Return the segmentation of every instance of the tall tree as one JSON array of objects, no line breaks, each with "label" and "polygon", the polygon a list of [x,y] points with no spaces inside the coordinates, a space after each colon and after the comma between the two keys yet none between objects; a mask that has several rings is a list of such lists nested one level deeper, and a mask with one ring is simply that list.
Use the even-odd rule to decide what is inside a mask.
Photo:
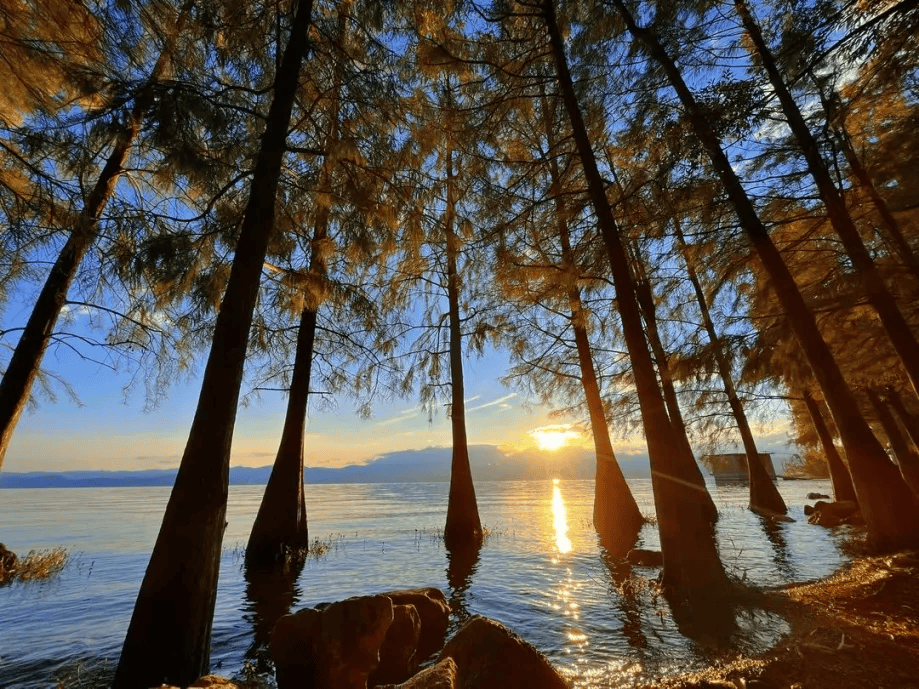
[{"label": "tall tree", "polygon": [[66,300],[67,292],[85,254],[97,238],[101,213],[113,194],[115,186],[155,97],[154,93],[159,82],[168,76],[176,39],[181,33],[191,5],[186,3],[163,33],[165,45],[147,80],[131,97],[132,105],[126,112],[124,122],[117,134],[106,161],[74,222],[69,235],[49,273],[0,383],[0,467],[39,370],[40,364]]},{"label": "tall tree", "polygon": [[790,128],[806,161],[809,174],[813,177],[831,223],[861,279],[865,293],[878,315],[906,371],[915,392],[919,395],[919,343],[884,281],[867,248],[821,155],[818,145],[784,79],[758,24],[745,0],[734,0],[734,5],[749,38],[750,49],[756,61],[766,73]]},{"label": "tall tree", "polygon": [[676,92],[695,133],[718,175],[743,227],[768,275],[828,404],[842,438],[854,484],[873,546],[882,551],[908,546],[919,542],[919,503],[888,458],[863,417],[856,401],[783,259],[775,246],[728,158],[706,114],[687,85],[678,67],[657,36],[651,29],[639,26],[623,0],[611,0],[628,31],[662,69]]},{"label": "tall tree", "polygon": [[706,297],[698,278],[678,218],[674,218],[674,230],[683,255],[688,278],[693,288],[706,331],[712,346],[720,377],[743,444],[746,455],[750,485],[750,506],[752,510],[775,514],[787,514],[787,508],[784,501],[761,461],[745,411],[736,391],[728,360],[721,346],[721,340],[711,317]]},{"label": "tall tree", "polygon": [[264,261],[274,221],[276,195],[303,57],[307,53],[312,0],[301,0],[296,4],[284,52],[275,76],[274,92],[257,158],[229,280],[216,323],[214,337],[203,378],[200,397],[183,457],[136,603],[113,684],[116,689],[152,686],[163,682],[186,685],[207,672],[228,492],[230,448],[245,360],[247,340]]},{"label": "tall tree", "polygon": [[549,54],[555,67],[558,87],[566,109],[588,185],[590,198],[604,243],[616,292],[616,301],[633,370],[651,463],[653,488],[664,563],[662,582],[665,587],[691,599],[711,596],[726,586],[727,579],[718,554],[708,507],[710,496],[698,484],[699,469],[692,456],[685,451],[686,444],[680,441],[666,410],[644,334],[627,252],[608,200],[603,179],[586,129],[571,75],[553,0],[543,0],[539,6],[539,14],[548,35]]}]

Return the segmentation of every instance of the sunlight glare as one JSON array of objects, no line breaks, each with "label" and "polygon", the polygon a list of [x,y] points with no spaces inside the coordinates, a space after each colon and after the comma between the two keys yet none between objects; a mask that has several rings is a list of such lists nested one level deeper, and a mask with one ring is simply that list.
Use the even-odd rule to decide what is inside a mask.
[{"label": "sunlight glare", "polygon": [[567,426],[545,426],[533,430],[529,432],[530,436],[541,450],[550,451],[555,451],[560,449],[568,444],[569,440],[580,437],[581,433]]},{"label": "sunlight glare", "polygon": [[556,544],[560,553],[569,553],[572,549],[572,543],[568,536],[567,516],[565,507],[559,487],[559,479],[554,479],[552,507],[553,518],[556,537]]}]

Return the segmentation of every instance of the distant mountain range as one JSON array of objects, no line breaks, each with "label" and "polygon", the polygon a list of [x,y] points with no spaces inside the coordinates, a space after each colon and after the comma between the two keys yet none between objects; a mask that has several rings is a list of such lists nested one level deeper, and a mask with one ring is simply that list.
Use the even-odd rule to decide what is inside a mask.
[{"label": "distant mountain range", "polygon": [[[494,445],[470,445],[470,462],[474,481],[562,479],[593,479],[595,472],[595,452],[582,448],[567,448],[552,452],[533,450],[507,455]],[[309,467],[305,468],[305,480],[307,484],[437,482],[450,480],[451,448],[432,447],[418,450],[409,450],[387,453],[363,465],[351,465],[339,468]],[[173,486],[177,469],[122,471],[8,472],[0,472],[0,488],[119,487],[144,486]],[[258,467],[234,467],[230,469],[230,484],[235,485],[262,485],[267,483],[271,470],[270,466]],[[650,476],[648,460],[643,456],[621,456],[619,462],[625,476],[631,478]]]}]

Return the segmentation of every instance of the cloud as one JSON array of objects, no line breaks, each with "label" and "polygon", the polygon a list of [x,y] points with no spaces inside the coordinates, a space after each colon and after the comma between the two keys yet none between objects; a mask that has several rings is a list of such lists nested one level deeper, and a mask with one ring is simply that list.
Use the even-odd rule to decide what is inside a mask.
[{"label": "cloud", "polygon": [[501,405],[508,409],[511,406],[504,403],[517,396],[517,393],[511,393],[492,401],[470,408],[466,409],[467,414],[472,412],[491,407]]},{"label": "cloud", "polygon": [[405,421],[410,416],[418,413],[418,409],[414,408],[409,409],[398,412],[396,416],[377,422],[377,426],[385,426]]}]

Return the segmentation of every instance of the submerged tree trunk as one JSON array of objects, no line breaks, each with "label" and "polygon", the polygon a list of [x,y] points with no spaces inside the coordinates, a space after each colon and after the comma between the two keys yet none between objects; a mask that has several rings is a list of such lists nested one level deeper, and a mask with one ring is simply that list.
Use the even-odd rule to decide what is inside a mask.
[{"label": "submerged tree trunk", "polygon": [[810,365],[832,413],[844,445],[852,478],[873,547],[879,550],[893,550],[919,544],[919,503],[887,456],[864,419],[856,401],[799,290],[788,268],[763,225],[702,109],[685,83],[676,65],[653,33],[638,26],[622,0],[612,0],[632,35],[644,44],[650,56],[661,65],[678,95],[693,128],[716,170],[735,209],[739,222],[752,243]]},{"label": "submerged tree trunk", "polygon": [[297,4],[287,45],[275,79],[274,93],[250,186],[250,191],[225,295],[216,321],[215,332],[189,437],[154,549],[139,592],[113,684],[116,689],[135,689],[165,683],[186,686],[208,672],[209,646],[215,604],[227,500],[230,452],[250,326],[260,282],[261,271],[274,221],[276,194],[302,59],[308,48],[307,32],[311,21],[312,0],[302,0]]},{"label": "submerged tree trunk", "polygon": [[[40,367],[44,355],[65,302],[68,290],[86,253],[98,237],[100,216],[112,195],[135,140],[140,131],[147,113],[153,102],[153,86],[164,77],[168,69],[174,41],[170,40],[154,66],[148,79],[135,96],[134,104],[95,183],[90,192],[71,232],[59,254],[38,297],[0,384],[0,468]],[[176,31],[180,31],[190,5],[186,4],[181,11]]]},{"label": "submerged tree trunk", "polygon": [[457,266],[459,254],[459,242],[454,229],[455,203],[452,163],[453,153],[450,149],[447,153],[447,204],[444,221],[446,240],[449,325],[449,354],[452,392],[450,413],[453,442],[450,485],[444,538],[446,547],[453,550],[479,546],[483,537],[470,465],[465,420],[464,386],[462,358],[462,332],[459,308],[459,278]]},{"label": "submerged tree trunk", "polygon": [[814,180],[830,221],[860,277],[866,296],[878,314],[886,332],[906,371],[915,392],[919,393],[919,343],[879,272],[853,221],[820,153],[818,145],[785,83],[745,0],[735,0],[735,7],[752,44],[755,57],[760,61],[781,104],[783,113],[807,163],[808,171]]},{"label": "submerged tree trunk", "polygon": [[[288,405],[278,451],[247,546],[246,559],[248,565],[272,564],[290,557],[298,558],[304,556],[309,546],[304,484],[304,441],[318,311],[324,291],[320,286],[327,277],[327,259],[325,245],[327,239],[331,210],[329,204],[318,204],[309,258],[308,274],[312,279],[295,287],[302,290],[304,306],[301,313]],[[330,127],[325,139],[325,150],[329,150],[339,137],[340,102],[342,85],[341,68],[336,64],[329,114]],[[332,194],[334,164],[331,156],[326,155],[320,170],[318,189],[326,194]],[[343,5],[338,13],[338,38],[344,42],[348,15]]]},{"label": "submerged tree trunk", "polygon": [[713,352],[726,395],[741,437],[747,460],[750,489],[750,510],[763,511],[770,513],[787,514],[787,507],[777,488],[760,458],[743,406],[738,397],[731,373],[729,363],[711,317],[706,298],[691,260],[679,220],[674,218],[676,236],[680,245],[687,270],[687,275],[695,293],[705,328],[713,348]]},{"label": "submerged tree trunk", "polygon": [[832,436],[823,417],[818,403],[807,390],[803,390],[803,398],[816,433],[822,445],[827,462],[836,501],[858,501],[849,470],[835,446]]},{"label": "submerged tree trunk", "polygon": [[[594,364],[587,328],[587,319],[577,282],[578,273],[573,258],[565,203],[561,193],[561,177],[556,158],[550,155],[550,172],[556,211],[556,225],[562,252],[562,269],[566,271],[569,282],[568,297],[571,324],[574,333],[582,384],[589,415],[596,456],[595,490],[593,521],[603,544],[612,558],[623,556],[633,547],[644,520],[614,454]],[[542,108],[549,151],[555,148],[554,134],[545,94],[542,94]]]},{"label": "submerged tree trunk", "polygon": [[301,315],[293,370],[285,419],[278,451],[249,539],[245,557],[248,566],[274,563],[301,556],[308,547],[308,533],[303,482],[304,452],[304,440],[317,316],[316,308],[305,308]]},{"label": "submerged tree trunk", "polygon": [[893,414],[885,401],[873,390],[869,388],[866,393],[870,402],[876,413],[896,459],[897,465],[905,481],[915,494],[919,497],[919,457],[915,449],[900,428]]},{"label": "submerged tree trunk", "polygon": [[718,553],[708,506],[711,497],[692,480],[698,469],[693,457],[687,454],[675,433],[666,410],[642,328],[627,254],[610,206],[574,89],[552,0],[543,0],[542,9],[549,36],[551,54],[555,64],[557,80],[589,187],[590,198],[607,251],[626,343],[633,369],[652,470],[652,484],[664,563],[662,582],[666,589],[688,599],[717,598],[729,584]]}]

